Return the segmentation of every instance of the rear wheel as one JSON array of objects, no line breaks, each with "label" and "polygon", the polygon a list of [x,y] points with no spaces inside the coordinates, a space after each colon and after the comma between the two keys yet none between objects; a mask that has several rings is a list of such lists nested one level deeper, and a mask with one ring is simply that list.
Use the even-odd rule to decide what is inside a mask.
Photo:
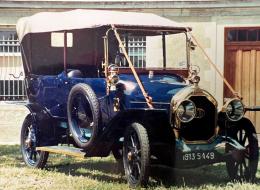
[{"label": "rear wheel", "polygon": [[243,180],[252,182],[254,181],[258,165],[258,160],[259,156],[258,149],[258,141],[256,133],[254,126],[250,123],[246,122],[248,124],[246,124],[239,126],[232,130],[232,137],[237,140],[240,144],[246,148],[246,150],[244,158],[240,161],[236,161],[232,159],[228,160],[226,163],[227,171],[229,175],[232,180],[239,180],[237,181]]},{"label": "rear wheel", "polygon": [[46,164],[48,157],[49,153],[44,151],[37,151],[36,148],[36,130],[34,126],[33,127],[33,123],[31,115],[27,115],[23,123],[21,131],[20,144],[21,142],[21,150],[23,159],[27,166],[35,168],[44,168]]},{"label": "rear wheel", "polygon": [[128,182],[131,187],[146,186],[148,182],[149,176],[150,154],[150,149],[148,135],[146,129],[141,124],[137,123],[133,123],[127,128],[124,139],[123,152],[123,161],[125,172]]}]

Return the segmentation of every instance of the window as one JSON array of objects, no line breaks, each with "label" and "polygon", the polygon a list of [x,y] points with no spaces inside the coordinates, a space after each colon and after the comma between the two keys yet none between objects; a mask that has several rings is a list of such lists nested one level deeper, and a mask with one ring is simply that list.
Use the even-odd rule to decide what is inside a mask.
[{"label": "window", "polygon": [[258,34],[258,30],[249,30],[248,33],[248,41],[258,41],[258,37],[257,32]]},{"label": "window", "polygon": [[[54,47],[64,47],[64,32],[52,32],[51,35],[51,46]],[[67,33],[67,47],[72,47],[73,45],[73,37],[72,33]]]},{"label": "window", "polygon": [[237,37],[237,30],[230,30],[229,32],[228,30],[227,40],[230,41],[236,41]]},{"label": "window", "polygon": [[22,100],[26,99],[26,93],[23,80],[24,78],[24,73],[22,65],[19,42],[15,31],[7,31],[6,29],[2,29],[0,32],[0,100]]},{"label": "window", "polygon": [[0,31],[0,53],[18,53],[20,52],[20,48],[17,35],[15,31]]},{"label": "window", "polygon": [[[129,36],[128,39],[128,44],[124,43],[126,42],[125,38],[123,42],[125,46],[129,46],[125,48],[127,48],[128,54],[134,66],[135,67],[139,68],[143,68],[146,67],[146,37],[142,36]],[[128,65],[126,60],[124,60],[123,65],[124,66]]]},{"label": "window", "polygon": [[241,29],[228,29],[227,34],[227,41],[230,42],[260,42],[260,29],[252,28],[245,29],[243,28]]}]

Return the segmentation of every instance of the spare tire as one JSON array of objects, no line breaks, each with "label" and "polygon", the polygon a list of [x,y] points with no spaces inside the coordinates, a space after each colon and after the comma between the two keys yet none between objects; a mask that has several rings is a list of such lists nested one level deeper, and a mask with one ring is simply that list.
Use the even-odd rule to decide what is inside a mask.
[{"label": "spare tire", "polygon": [[84,149],[90,148],[94,144],[98,134],[99,114],[99,105],[98,100],[94,92],[90,86],[86,84],[80,83],[74,86],[71,90],[68,97],[67,108],[68,122],[70,131],[74,140],[78,146]]}]

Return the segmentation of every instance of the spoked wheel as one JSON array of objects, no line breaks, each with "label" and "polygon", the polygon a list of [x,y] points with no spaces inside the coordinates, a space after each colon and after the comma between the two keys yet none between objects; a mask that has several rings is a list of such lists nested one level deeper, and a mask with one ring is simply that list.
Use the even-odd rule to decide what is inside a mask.
[{"label": "spoked wheel", "polygon": [[73,99],[73,104],[71,112],[72,114],[71,116],[73,128],[77,134],[78,139],[83,143],[85,143],[91,138],[93,131],[93,116],[90,109],[89,108],[89,104],[82,94],[78,94],[78,96]]},{"label": "spoked wheel", "polygon": [[95,94],[91,88],[91,87],[85,84],[76,84],[72,89],[69,95],[68,102],[68,109],[67,107],[68,115],[69,127],[73,137],[78,146],[82,148],[86,148],[91,147],[97,135],[97,130],[99,114],[99,106],[98,101]]},{"label": "spoked wheel", "polygon": [[36,139],[35,128],[34,128],[32,123],[32,119],[31,115],[27,115],[23,123],[21,131],[21,150],[23,159],[25,162],[29,167],[40,168],[44,168],[44,167],[46,164],[48,157],[49,153],[48,152],[40,151],[36,151]]},{"label": "spoked wheel", "polygon": [[128,182],[131,187],[146,186],[148,182],[149,176],[150,153],[150,149],[148,135],[146,130],[141,124],[137,123],[133,123],[127,128],[124,139],[123,152],[123,161],[125,172]]},{"label": "spoked wheel", "polygon": [[258,150],[258,141],[255,129],[251,123],[249,124],[251,125],[242,125],[233,130],[233,138],[235,138],[240,144],[246,148],[246,151],[244,157],[241,161],[236,161],[232,159],[231,159],[226,162],[227,170],[229,175],[232,180],[245,181],[253,182],[254,180],[258,165],[258,159],[259,155]]}]

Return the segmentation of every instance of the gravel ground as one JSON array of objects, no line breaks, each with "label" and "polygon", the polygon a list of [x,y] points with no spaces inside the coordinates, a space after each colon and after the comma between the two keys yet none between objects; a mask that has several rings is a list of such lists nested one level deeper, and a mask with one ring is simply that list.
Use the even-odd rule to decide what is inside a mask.
[{"label": "gravel ground", "polygon": [[26,107],[22,105],[17,105],[9,103],[0,102],[0,144],[19,144],[20,129],[23,121],[28,112]]}]

